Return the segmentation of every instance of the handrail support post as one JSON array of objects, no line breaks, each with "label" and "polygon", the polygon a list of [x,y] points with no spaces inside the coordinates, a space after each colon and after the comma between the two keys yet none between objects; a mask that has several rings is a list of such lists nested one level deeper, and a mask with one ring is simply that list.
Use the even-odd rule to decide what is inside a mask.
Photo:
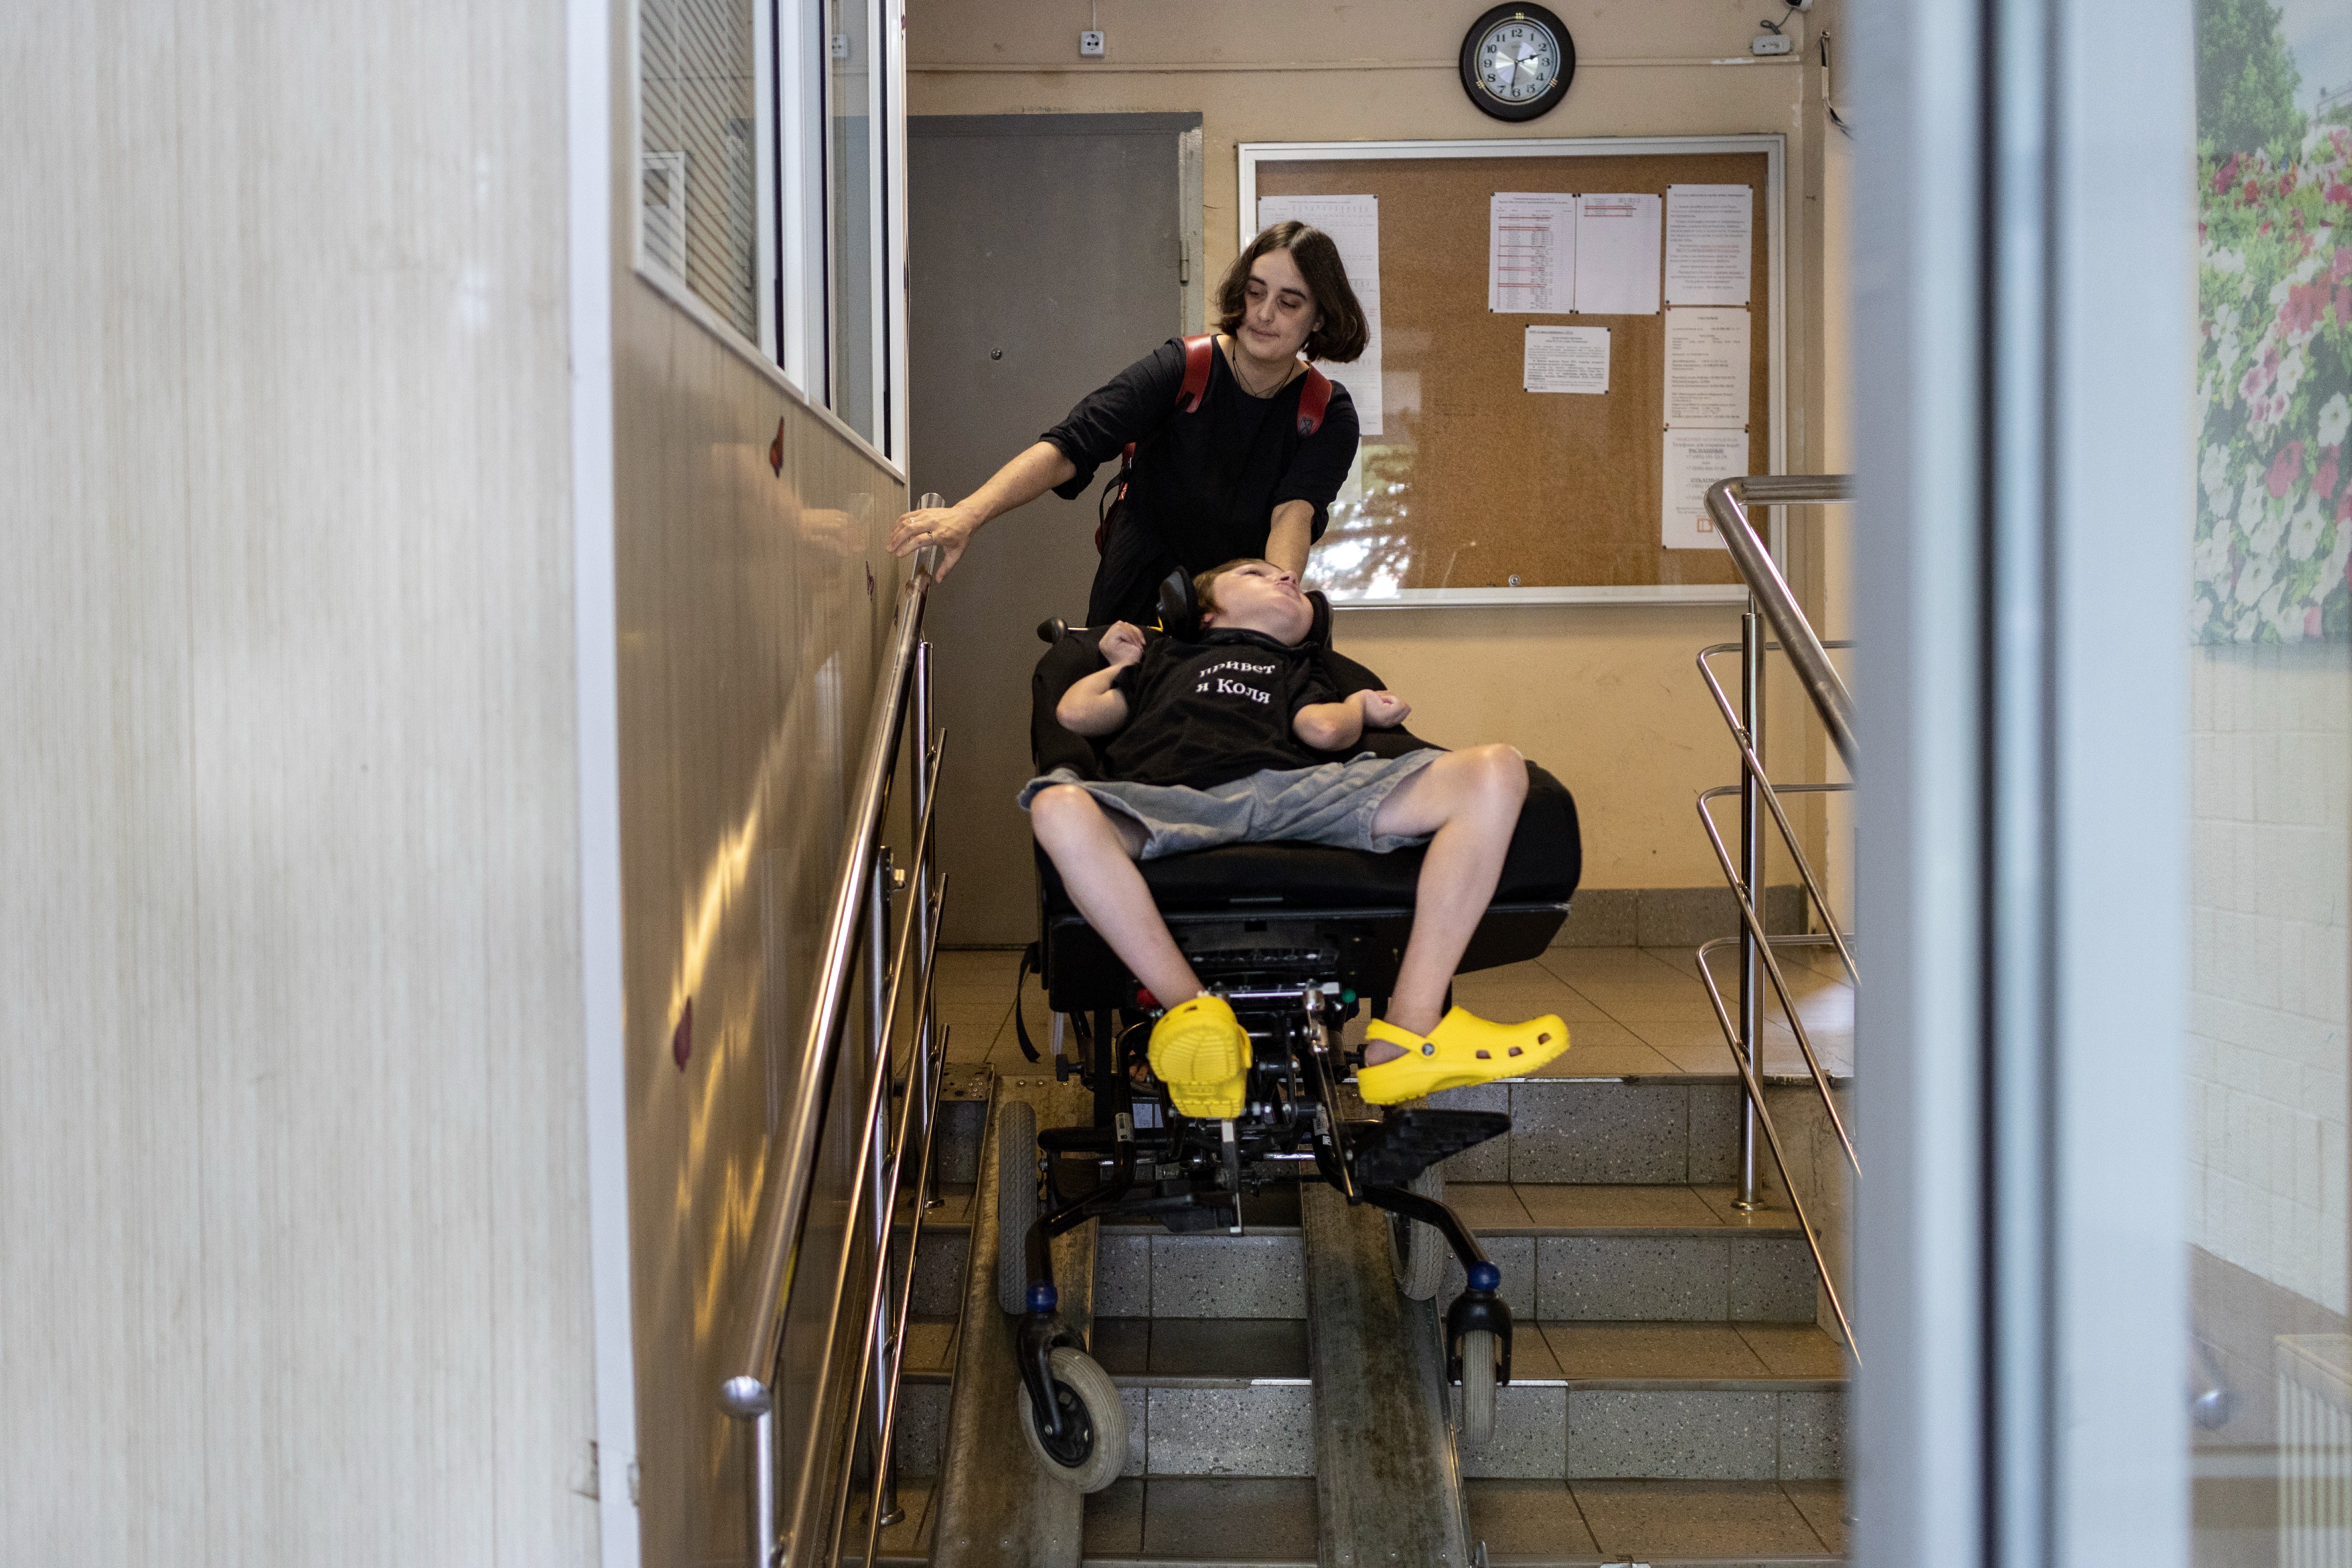
[{"label": "handrail support post", "polygon": [[[887,1082],[891,1074],[889,924],[893,866],[888,847],[877,845],[873,859],[866,914],[866,970],[870,1070]],[[875,1316],[866,1433],[875,1485],[874,1507],[887,1524],[898,1522],[902,1514],[897,1500],[895,1468],[884,1444],[883,1425],[892,1375],[892,1330],[887,1308]],[[888,1192],[890,1103],[887,1087],[877,1097],[877,1129],[871,1143],[868,1186],[872,1241],[877,1268],[888,1271],[890,1248]]]},{"label": "handrail support post", "polygon": [[[1739,984],[1739,1050],[1748,1065],[1753,1082],[1763,1082],[1764,990],[1761,956],[1749,922],[1743,920],[1738,929]],[[1760,758],[1764,748],[1764,667],[1766,637],[1759,604],[1752,595],[1741,620],[1741,716],[1749,748]],[[1743,769],[1740,797],[1741,877],[1746,888],[1734,889],[1735,896],[1748,899],[1762,924],[1766,843],[1761,820],[1761,782],[1753,773]],[[1745,1212],[1761,1207],[1759,1109],[1742,1084],[1738,1156],[1738,1187],[1735,1206]]]},{"label": "handrail support post", "polygon": [[778,1478],[776,1469],[775,1414],[772,1405],[755,1416],[752,1426],[752,1506],[754,1523],[754,1562],[763,1568],[776,1561],[780,1546],[777,1512]]},{"label": "handrail support post", "polygon": [[[910,721],[914,741],[910,766],[912,822],[922,824],[930,806],[932,740],[932,645],[927,639],[917,644],[912,689]],[[916,1010],[918,1023],[907,1091],[919,1097],[921,1148],[930,1145],[936,1096],[932,1092],[932,1049],[936,1025],[929,1001],[931,992],[929,968],[922,973]],[[917,922],[914,951],[920,955],[932,952],[931,907],[933,868],[930,844],[919,841],[913,846],[914,872],[912,914]],[[936,1166],[926,1162],[919,1201],[926,1210],[941,1207]]]}]

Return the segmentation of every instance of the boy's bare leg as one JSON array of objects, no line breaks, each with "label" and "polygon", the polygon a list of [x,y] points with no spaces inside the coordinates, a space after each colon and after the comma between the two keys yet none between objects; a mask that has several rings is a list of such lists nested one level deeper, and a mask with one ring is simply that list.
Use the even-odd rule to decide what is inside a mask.
[{"label": "boy's bare leg", "polygon": [[1162,1006],[1172,1006],[1199,994],[1202,986],[1162,921],[1136,863],[1145,839],[1145,830],[1130,817],[1105,810],[1087,791],[1075,785],[1054,785],[1039,792],[1029,804],[1034,836],[1050,857],[1073,900],[1087,921]]},{"label": "boy's bare leg", "polygon": [[[1433,834],[1418,879],[1415,917],[1387,1014],[1389,1021],[1414,1034],[1427,1035],[1443,1016],[1445,994],[1466,945],[1491,901],[1528,788],[1524,758],[1508,744],[1491,744],[1440,756],[1398,786],[1381,805],[1373,820],[1374,831],[1382,834]],[[1393,1045],[1374,1041],[1366,1047],[1367,1066],[1403,1054]]]}]

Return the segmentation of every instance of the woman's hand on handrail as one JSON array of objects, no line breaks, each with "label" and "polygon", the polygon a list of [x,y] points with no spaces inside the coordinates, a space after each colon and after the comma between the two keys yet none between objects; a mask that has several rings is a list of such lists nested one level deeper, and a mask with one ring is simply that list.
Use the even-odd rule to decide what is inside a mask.
[{"label": "woman's hand on handrail", "polygon": [[902,515],[892,528],[887,546],[895,556],[904,557],[929,544],[940,544],[943,552],[936,578],[945,580],[979,529],[996,517],[1025,504],[1076,475],[1076,464],[1055,445],[1041,440],[1021,453],[965,500],[950,507],[913,510]]}]

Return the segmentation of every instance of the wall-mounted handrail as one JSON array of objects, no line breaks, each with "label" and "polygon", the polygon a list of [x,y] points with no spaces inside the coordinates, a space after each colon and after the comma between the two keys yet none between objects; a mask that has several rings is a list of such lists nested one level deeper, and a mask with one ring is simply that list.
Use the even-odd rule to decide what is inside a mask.
[{"label": "wall-mounted handrail", "polygon": [[[821,1467],[849,1457],[827,1448],[828,1408],[853,1258],[868,1208],[876,1228],[866,1239],[876,1279],[887,1279],[896,1191],[912,1138],[919,1181],[927,1180],[944,1037],[934,1038],[929,976],[938,931],[938,906],[932,896],[932,808],[940,752],[931,742],[928,646],[920,639],[924,613],[943,552],[933,545],[916,552],[910,575],[901,588],[849,799],[849,815],[819,950],[816,981],[805,1027],[784,1067],[790,1095],[769,1148],[747,1256],[747,1284],[719,1403],[729,1415],[751,1425],[754,1568],[811,1558],[809,1549],[834,1533],[809,1517]],[[812,1429],[793,1486],[790,1531],[779,1531],[775,1385],[787,1312],[797,1285],[829,1104],[846,1048],[849,1004],[860,945],[868,947],[865,1101],[849,1214],[822,1354]],[[912,759],[914,842],[906,877],[913,893],[892,964],[882,966],[892,886],[881,827],[910,711],[918,731]],[[880,1442],[895,1389],[903,1324],[894,1332],[887,1312],[864,1314],[866,1367],[877,1374],[873,1404],[851,1403],[870,1411],[877,1518],[892,1493],[888,1451]],[[916,1021],[896,1140],[887,1112],[893,1083],[892,1042],[902,997],[912,991]],[[870,1280],[861,1298],[877,1308],[893,1294]],[[911,982],[906,969],[910,951],[919,967]]]},{"label": "wall-mounted handrail", "polygon": [[1773,561],[1770,551],[1748,519],[1747,504],[1776,505],[1850,500],[1853,495],[1851,475],[1822,476],[1744,476],[1718,481],[1706,493],[1706,507],[1754,600],[1779,638],[1798,677],[1850,771],[1854,768],[1853,703],[1849,692]]},{"label": "wall-mounted handrail", "polygon": [[750,1253],[752,1282],[740,1328],[740,1349],[722,1398],[730,1412],[750,1417],[768,1409],[767,1382],[782,1345],[783,1302],[793,1282],[800,1232],[814,1180],[816,1151],[838,1058],[835,1048],[846,1017],[866,885],[878,847],[885,797],[895,764],[927,596],[942,551],[929,545],[916,556],[916,570],[898,595],[893,644],[876,696],[851,800],[851,816],[828,911],[814,1001],[800,1045],[785,1067],[793,1089],[769,1158],[770,1173],[753,1223]]}]

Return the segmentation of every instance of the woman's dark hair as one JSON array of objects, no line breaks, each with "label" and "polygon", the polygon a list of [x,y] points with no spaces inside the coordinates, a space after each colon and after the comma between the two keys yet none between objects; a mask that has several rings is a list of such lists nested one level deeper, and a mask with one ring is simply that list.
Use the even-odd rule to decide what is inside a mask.
[{"label": "woman's dark hair", "polygon": [[1216,296],[1219,331],[1231,336],[1239,328],[1247,307],[1246,289],[1254,261],[1275,249],[1289,251],[1321,314],[1321,322],[1306,339],[1305,351],[1310,359],[1343,363],[1357,360],[1367,345],[1368,331],[1362,309],[1351,289],[1335,243],[1324,231],[1294,220],[1278,223],[1263,230],[1235,258],[1220,283]]}]

